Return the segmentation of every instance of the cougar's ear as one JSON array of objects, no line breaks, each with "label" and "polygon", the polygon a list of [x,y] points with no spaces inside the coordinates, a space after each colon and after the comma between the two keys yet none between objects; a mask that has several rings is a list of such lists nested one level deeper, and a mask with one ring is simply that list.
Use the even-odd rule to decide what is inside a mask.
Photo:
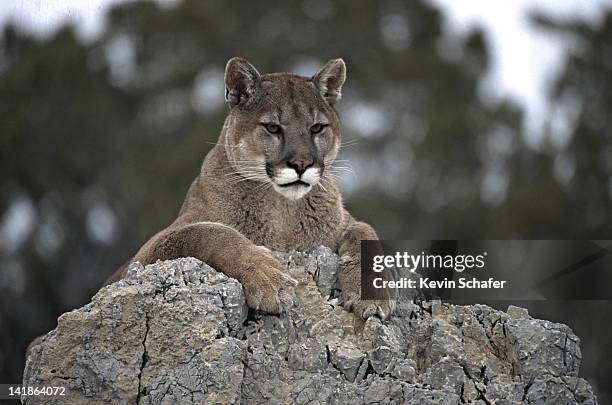
[{"label": "cougar's ear", "polygon": [[313,83],[316,85],[322,95],[330,105],[332,105],[341,99],[341,90],[346,78],[346,66],[344,60],[340,58],[328,61],[312,78]]},{"label": "cougar's ear", "polygon": [[233,57],[226,64],[224,80],[225,84],[225,98],[227,103],[232,107],[245,102],[252,96],[255,89],[259,84],[260,80],[260,75],[256,68],[245,59],[240,57]]}]

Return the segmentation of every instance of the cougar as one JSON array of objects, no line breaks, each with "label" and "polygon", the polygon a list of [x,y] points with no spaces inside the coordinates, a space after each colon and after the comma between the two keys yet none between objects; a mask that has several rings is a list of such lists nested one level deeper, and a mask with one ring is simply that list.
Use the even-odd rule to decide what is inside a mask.
[{"label": "cougar", "polygon": [[[286,251],[292,250],[309,251],[321,245],[331,248],[343,258],[339,269],[340,301],[344,307],[365,319],[375,315],[385,320],[395,307],[395,297],[373,301],[360,300],[360,240],[378,240],[376,232],[370,225],[354,219],[344,207],[341,195],[332,167],[341,144],[340,120],[333,106],[341,99],[341,90],[346,78],[346,66],[342,59],[330,60],[311,78],[285,73],[261,74],[245,58],[236,57],[229,60],[225,69],[225,98],[230,108],[217,142],[205,158],[199,175],[192,183],[176,220],[145,243],[129,262],[138,261],[145,265],[161,260],[192,256],[242,283],[248,306],[252,308],[278,314],[293,305],[297,283],[271,254],[271,250]],[[128,266],[124,265],[106,283],[113,282],[125,276]]]}]

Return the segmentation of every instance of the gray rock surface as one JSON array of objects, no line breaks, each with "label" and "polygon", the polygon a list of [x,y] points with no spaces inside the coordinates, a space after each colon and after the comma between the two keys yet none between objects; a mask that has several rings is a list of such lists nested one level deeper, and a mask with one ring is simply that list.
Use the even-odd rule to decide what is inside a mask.
[{"label": "gray rock surface", "polygon": [[432,404],[472,403],[477,404],[596,404],[596,400],[587,381],[578,377],[581,356],[578,339],[568,326],[531,318],[526,311],[512,306],[506,314],[483,305],[457,306],[436,302],[400,302],[394,316],[382,324],[376,317],[365,322],[356,319],[328,298],[335,287],[338,258],[324,247],[310,254],[292,252],[276,256],[300,282],[297,294],[300,301],[286,315],[274,316],[247,310],[240,284],[195,259],[188,258],[156,263],[145,268],[134,263],[126,279],[100,290],[89,305],[59,316],[58,324],[31,353],[24,374],[24,385],[66,386],[65,397],[28,397],[22,403],[121,404],[284,403],[383,404],[405,403]]}]

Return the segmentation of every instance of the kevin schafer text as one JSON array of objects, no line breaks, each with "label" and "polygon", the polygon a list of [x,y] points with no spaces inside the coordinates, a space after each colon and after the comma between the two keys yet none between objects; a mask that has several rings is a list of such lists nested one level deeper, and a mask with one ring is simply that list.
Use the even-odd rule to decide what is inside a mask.
[{"label": "kevin schafer text", "polygon": [[493,289],[503,289],[506,285],[507,281],[503,280],[497,280],[492,277],[486,280],[480,280],[476,278],[460,278],[456,280],[449,280],[447,277],[442,280],[435,280],[425,277],[417,279],[403,277],[396,280],[385,280],[382,278],[373,278],[373,287],[379,289],[386,288],[399,289],[408,288],[412,289],[416,288],[421,289]]}]

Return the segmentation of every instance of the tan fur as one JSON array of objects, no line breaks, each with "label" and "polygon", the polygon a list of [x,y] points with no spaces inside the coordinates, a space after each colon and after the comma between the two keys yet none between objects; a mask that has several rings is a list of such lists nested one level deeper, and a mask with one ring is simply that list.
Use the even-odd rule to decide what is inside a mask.
[{"label": "tan fur", "polygon": [[[374,230],[368,224],[354,220],[344,207],[337,183],[329,168],[337,154],[341,137],[339,119],[332,105],[340,98],[345,76],[345,64],[339,59],[329,61],[313,79],[283,73],[260,76],[256,69],[244,59],[232,58],[226,68],[226,97],[231,107],[216,145],[206,156],[199,175],[191,185],[177,219],[165,229],[153,236],[132,259],[145,265],[160,260],[189,256],[198,258],[242,283],[249,306],[271,312],[280,312],[292,305],[295,282],[266,249],[309,251],[322,244],[351,259],[344,261],[339,272],[343,304],[365,318],[375,314],[384,319],[394,308],[394,297],[378,302],[361,302],[358,298],[360,290],[360,239],[378,239]],[[321,176],[301,198],[293,199],[306,189],[298,186],[284,187],[274,183],[282,171],[299,160],[303,162],[315,161],[312,167],[322,171]],[[276,122],[282,129],[282,136],[275,136],[267,131],[264,122]],[[328,125],[322,134],[312,136],[313,125],[321,121]],[[123,277],[128,267],[124,265],[110,281]]]}]

